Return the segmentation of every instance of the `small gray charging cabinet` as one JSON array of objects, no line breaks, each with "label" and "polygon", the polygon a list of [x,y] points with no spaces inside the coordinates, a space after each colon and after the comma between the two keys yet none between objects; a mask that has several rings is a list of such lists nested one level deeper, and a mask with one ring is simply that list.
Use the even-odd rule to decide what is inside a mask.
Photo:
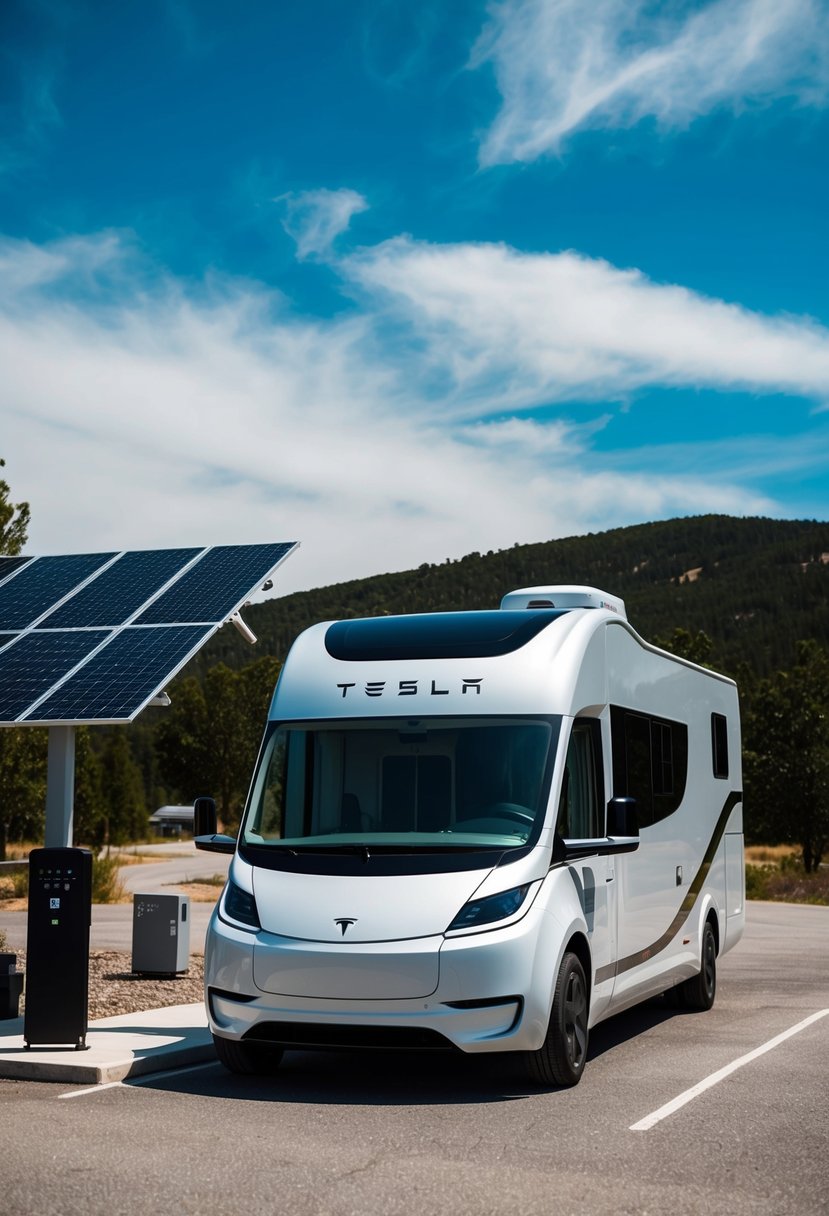
[{"label": "small gray charging cabinet", "polygon": [[190,938],[190,900],[188,896],[169,894],[136,894],[133,902],[132,973],[171,974],[185,972],[189,966]]}]

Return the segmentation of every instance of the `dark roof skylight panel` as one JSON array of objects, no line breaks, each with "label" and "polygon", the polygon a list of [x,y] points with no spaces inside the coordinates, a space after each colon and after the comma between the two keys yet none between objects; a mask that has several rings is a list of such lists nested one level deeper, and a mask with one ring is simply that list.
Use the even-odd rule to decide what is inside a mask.
[{"label": "dark roof skylight panel", "polygon": [[40,628],[62,628],[92,626],[117,626],[127,621],[144,604],[201,552],[198,548],[134,551],[123,553],[117,561],[40,622]]},{"label": "dark roof skylight panel", "polygon": [[136,624],[152,624],[224,621],[234,612],[257,584],[264,581],[295,546],[293,542],[262,545],[218,546],[211,549],[166,592],[136,618]]},{"label": "dark roof skylight panel", "polygon": [[137,714],[167,680],[171,678],[198,649],[216,626],[169,626],[153,628],[127,627],[114,635],[109,643],[26,717],[27,724],[39,723],[83,721],[129,721]]},{"label": "dark roof skylight panel", "polygon": [[30,633],[16,636],[20,639],[0,651],[0,722],[11,724],[22,715],[41,697],[48,692],[107,637],[107,631],[83,631]]},{"label": "dark roof skylight panel", "polygon": [[114,557],[113,553],[44,557],[33,560],[17,574],[0,584],[0,630],[21,630],[27,628],[52,606],[58,603],[77,586]]}]

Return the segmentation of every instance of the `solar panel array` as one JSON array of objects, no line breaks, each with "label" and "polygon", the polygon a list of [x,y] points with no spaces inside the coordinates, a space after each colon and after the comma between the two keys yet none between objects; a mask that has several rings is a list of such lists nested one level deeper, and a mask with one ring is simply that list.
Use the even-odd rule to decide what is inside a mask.
[{"label": "solar panel array", "polygon": [[296,547],[295,541],[262,545],[224,546],[39,557],[0,557],[0,725],[47,725],[130,722],[203,645],[242,606]]}]

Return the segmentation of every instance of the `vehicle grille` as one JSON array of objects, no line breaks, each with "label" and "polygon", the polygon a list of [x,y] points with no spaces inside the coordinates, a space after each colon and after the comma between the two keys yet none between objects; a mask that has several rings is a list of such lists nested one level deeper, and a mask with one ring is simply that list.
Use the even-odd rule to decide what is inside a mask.
[{"label": "vehicle grille", "polygon": [[360,1025],[319,1024],[276,1021],[259,1023],[244,1034],[244,1040],[277,1043],[288,1048],[345,1048],[440,1051],[457,1050],[451,1042],[435,1030],[412,1027],[376,1027]]}]

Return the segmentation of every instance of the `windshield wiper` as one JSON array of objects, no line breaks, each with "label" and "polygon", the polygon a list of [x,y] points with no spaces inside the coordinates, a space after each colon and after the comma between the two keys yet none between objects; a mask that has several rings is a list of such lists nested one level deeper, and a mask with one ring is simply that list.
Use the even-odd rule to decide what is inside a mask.
[{"label": "windshield wiper", "polygon": [[351,853],[362,857],[366,863],[371,859],[371,854],[367,845],[355,843],[345,843],[337,844],[329,843],[327,844],[305,844],[286,846],[281,846],[290,854],[294,856],[309,854],[328,854]]}]

